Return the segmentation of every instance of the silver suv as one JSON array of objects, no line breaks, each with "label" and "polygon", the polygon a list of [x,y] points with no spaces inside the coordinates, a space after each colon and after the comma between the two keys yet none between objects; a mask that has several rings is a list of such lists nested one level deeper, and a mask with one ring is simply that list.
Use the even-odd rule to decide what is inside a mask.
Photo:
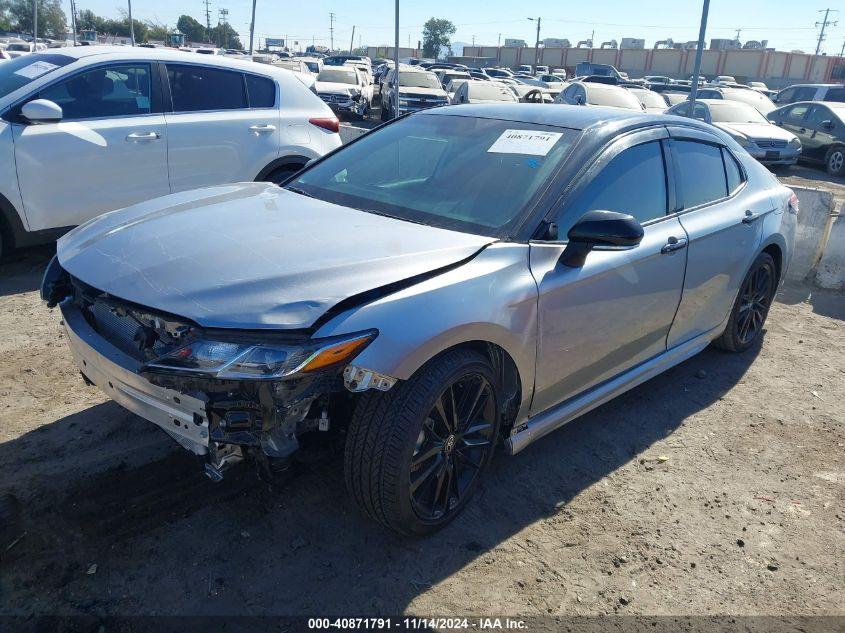
[{"label": "silver suv", "polygon": [[498,445],[513,455],[567,422],[701,351],[710,344],[739,353],[757,344],[775,291],[790,261],[798,209],[795,196],[723,131],[691,119],[633,113],[618,109],[513,104],[441,107],[404,117],[315,162],[283,184],[239,183],[161,198],[98,218],[64,236],[43,280],[42,297],[52,306],[59,303],[72,352],[84,377],[127,408],[157,424],[188,449],[204,457],[207,474],[218,480],[229,466],[247,458],[256,461],[265,477],[279,476],[304,447],[334,442],[345,444],[345,471],[349,492],[370,516],[401,533],[427,533],[443,526],[467,505]]}]

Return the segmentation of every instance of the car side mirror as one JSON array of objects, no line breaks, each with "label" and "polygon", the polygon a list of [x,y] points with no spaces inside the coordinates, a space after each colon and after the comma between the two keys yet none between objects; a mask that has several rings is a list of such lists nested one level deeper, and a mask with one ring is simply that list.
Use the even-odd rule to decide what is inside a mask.
[{"label": "car side mirror", "polygon": [[34,124],[45,123],[52,123],[61,121],[63,117],[63,112],[61,107],[54,102],[46,99],[36,99],[23,105],[21,109],[21,116],[29,122]]},{"label": "car side mirror", "polygon": [[821,123],[821,127],[828,130],[834,128],[834,123],[830,120],[823,120]]},{"label": "car side mirror", "polygon": [[635,247],[640,243],[644,235],[643,227],[635,218],[627,214],[610,211],[595,210],[586,212],[570,229],[568,233],[568,243],[560,258],[561,263],[570,267],[582,267],[587,256],[594,248],[601,248],[613,250],[621,250]]}]

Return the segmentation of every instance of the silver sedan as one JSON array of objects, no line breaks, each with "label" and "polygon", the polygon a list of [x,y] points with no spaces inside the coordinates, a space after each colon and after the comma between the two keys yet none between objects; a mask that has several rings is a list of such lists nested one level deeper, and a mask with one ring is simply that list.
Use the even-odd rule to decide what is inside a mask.
[{"label": "silver sedan", "polygon": [[366,513],[392,530],[411,535],[436,531],[454,518],[470,500],[498,444],[513,455],[573,419],[714,344],[735,353],[758,346],[770,304],[791,260],[798,200],[722,130],[690,119],[596,107],[504,104],[440,107],[400,118],[313,163],[283,184],[241,183],[176,194],[101,216],[64,236],[44,278],[42,298],[60,307],[71,351],[83,375],[125,407],[152,421],[205,461],[205,470],[214,480],[239,461],[254,460],[265,478],[280,475],[303,445],[342,444],[348,490]]}]

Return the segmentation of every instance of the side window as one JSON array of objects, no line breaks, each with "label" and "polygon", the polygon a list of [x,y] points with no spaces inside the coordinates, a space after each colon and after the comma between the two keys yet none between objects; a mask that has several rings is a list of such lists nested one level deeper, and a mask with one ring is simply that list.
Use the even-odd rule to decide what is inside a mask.
[{"label": "side window", "polygon": [[797,89],[793,98],[794,101],[806,101],[813,100],[816,94],[817,90],[815,87],[802,87]]},{"label": "side window", "polygon": [[821,128],[821,122],[824,120],[834,120],[829,110],[821,106],[812,106],[808,115],[806,118],[806,125],[817,130]]},{"label": "side window", "polygon": [[252,108],[271,108],[275,106],[276,92],[276,85],[274,81],[265,77],[247,74],[246,81],[249,100],[249,106]]},{"label": "side window", "polygon": [[775,100],[778,103],[790,103],[794,101],[793,97],[797,88],[788,88],[779,92]]},{"label": "side window", "polygon": [[660,142],[654,141],[628,148],[613,158],[574,200],[563,208],[556,219],[560,237],[565,236],[573,224],[585,213],[592,210],[616,211],[629,214],[642,223],[665,215],[667,210],[666,178],[663,155]]},{"label": "side window", "polygon": [[174,112],[187,112],[217,110],[242,109],[247,107],[243,77],[241,73],[216,68],[188,65],[167,64],[167,71],[172,97]]},{"label": "side window", "polygon": [[727,185],[728,193],[732,194],[741,186],[744,181],[743,174],[736,160],[727,149],[722,148],[723,157],[727,179]]},{"label": "side window", "polygon": [[809,105],[797,105],[790,108],[786,114],[785,118],[787,122],[797,124],[803,123],[805,115],[810,107]]},{"label": "side window", "polygon": [[151,73],[149,64],[126,64],[99,68],[79,74],[41,91],[37,97],[50,100],[62,107],[64,120],[85,119],[142,115],[151,113]]},{"label": "side window", "polygon": [[673,114],[680,116],[689,116],[689,109],[690,105],[688,101],[686,101],[677,105],[673,110]]},{"label": "side window", "polygon": [[824,99],[825,101],[834,102],[845,102],[845,88],[830,88],[827,93]]},{"label": "side window", "polygon": [[693,108],[693,113],[692,118],[706,122],[708,117],[708,109],[706,105],[696,102]]},{"label": "side window", "polygon": [[716,146],[694,141],[673,141],[672,147],[678,169],[677,179],[684,207],[688,209],[694,207],[727,197],[727,188],[725,171],[720,148]]}]

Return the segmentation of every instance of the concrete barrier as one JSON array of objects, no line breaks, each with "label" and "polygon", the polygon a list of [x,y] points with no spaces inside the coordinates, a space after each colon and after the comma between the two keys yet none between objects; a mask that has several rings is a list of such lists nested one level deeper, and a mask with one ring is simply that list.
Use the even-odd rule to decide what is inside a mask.
[{"label": "concrete barrier", "polygon": [[340,136],[343,144],[345,144],[369,131],[368,129],[361,128],[348,125],[340,125]]},{"label": "concrete barrier", "polygon": [[845,203],[838,216],[833,223],[819,263],[815,278],[816,285],[824,288],[838,290],[845,290]]},{"label": "concrete barrier", "polygon": [[792,186],[791,189],[798,195],[800,213],[799,212],[794,251],[787,275],[788,280],[803,282],[813,280],[817,266],[824,250],[827,226],[833,211],[833,196],[831,192],[807,187]]}]

